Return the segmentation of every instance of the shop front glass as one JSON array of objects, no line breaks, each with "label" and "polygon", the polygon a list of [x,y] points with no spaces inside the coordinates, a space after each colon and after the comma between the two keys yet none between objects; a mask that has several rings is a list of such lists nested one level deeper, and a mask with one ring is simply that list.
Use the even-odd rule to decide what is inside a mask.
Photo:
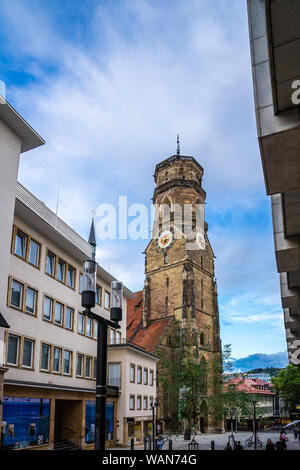
[{"label": "shop front glass", "polygon": [[[96,406],[95,401],[86,401],[85,426],[85,441],[88,445],[95,442],[95,424]],[[114,403],[107,400],[106,405],[106,434],[105,439],[108,441],[114,440]]]},{"label": "shop front glass", "polygon": [[22,448],[37,445],[47,444],[49,441],[49,427],[50,403],[50,399],[9,397],[3,397],[3,409],[1,433],[2,446],[6,448]]}]

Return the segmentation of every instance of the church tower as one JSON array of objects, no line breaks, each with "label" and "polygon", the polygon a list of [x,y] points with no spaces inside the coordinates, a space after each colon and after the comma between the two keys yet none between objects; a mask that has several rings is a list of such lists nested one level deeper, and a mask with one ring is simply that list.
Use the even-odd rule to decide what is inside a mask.
[{"label": "church tower", "polygon": [[[204,208],[206,193],[202,187],[203,167],[191,156],[181,156],[178,142],[177,153],[156,165],[154,176],[155,186],[152,203],[156,206],[156,216],[152,234],[152,238],[145,251],[145,279],[143,295],[142,326],[145,330],[152,324],[167,319],[172,323],[176,319],[176,332],[181,338],[185,335],[194,336],[198,356],[204,363],[219,355],[221,351],[217,289],[214,270],[214,254],[207,235],[208,227],[204,219]],[[163,403],[159,410],[159,418],[166,423],[171,420],[172,411],[167,407],[166,398],[160,397]],[[201,420],[202,432],[211,429],[207,414]],[[161,340],[160,344],[167,348],[171,329]],[[188,216],[184,220],[185,212]]]}]

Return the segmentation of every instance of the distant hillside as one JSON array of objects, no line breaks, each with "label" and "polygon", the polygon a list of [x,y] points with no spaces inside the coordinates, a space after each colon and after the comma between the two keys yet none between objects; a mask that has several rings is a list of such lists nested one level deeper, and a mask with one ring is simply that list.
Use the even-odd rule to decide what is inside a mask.
[{"label": "distant hillside", "polygon": [[268,354],[258,353],[250,355],[244,358],[236,359],[231,359],[232,366],[235,371],[239,371],[244,372],[249,371],[255,369],[263,369],[272,367],[275,368],[285,368],[288,364],[288,355],[286,351],[282,352]]},{"label": "distant hillside", "polygon": [[250,374],[265,373],[271,374],[270,375],[270,377],[276,377],[278,374],[283,368],[277,367],[268,367],[264,368],[260,368],[249,370],[246,372]]}]

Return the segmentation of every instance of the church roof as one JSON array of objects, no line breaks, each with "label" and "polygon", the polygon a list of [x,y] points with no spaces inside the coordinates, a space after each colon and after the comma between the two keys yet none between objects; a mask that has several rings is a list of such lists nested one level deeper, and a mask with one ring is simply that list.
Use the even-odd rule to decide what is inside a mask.
[{"label": "church roof", "polygon": [[127,300],[127,342],[142,348],[151,353],[154,353],[159,345],[162,338],[166,330],[172,321],[172,318],[160,319],[151,321],[147,327],[143,329],[143,322],[142,318],[143,308],[143,291],[136,292],[136,298]]}]

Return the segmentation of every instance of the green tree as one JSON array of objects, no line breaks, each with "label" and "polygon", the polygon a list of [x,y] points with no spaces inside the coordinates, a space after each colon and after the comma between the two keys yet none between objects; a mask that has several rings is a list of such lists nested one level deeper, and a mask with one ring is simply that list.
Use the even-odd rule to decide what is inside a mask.
[{"label": "green tree", "polygon": [[220,386],[216,388],[214,395],[209,398],[208,405],[213,422],[219,422],[220,420],[229,419],[231,423],[231,431],[233,426],[233,419],[242,416],[251,416],[253,407],[253,398],[247,392],[238,390],[237,384],[230,384],[228,381],[238,375],[232,371],[231,352],[231,344],[226,344],[223,348],[223,352],[222,356],[223,360],[223,369],[220,382]]},{"label": "green tree", "polygon": [[300,373],[298,367],[290,363],[285,369],[281,370],[277,377],[272,378],[271,380],[274,386],[275,393],[283,399],[285,408],[289,412],[294,410],[296,405],[300,403]]}]

